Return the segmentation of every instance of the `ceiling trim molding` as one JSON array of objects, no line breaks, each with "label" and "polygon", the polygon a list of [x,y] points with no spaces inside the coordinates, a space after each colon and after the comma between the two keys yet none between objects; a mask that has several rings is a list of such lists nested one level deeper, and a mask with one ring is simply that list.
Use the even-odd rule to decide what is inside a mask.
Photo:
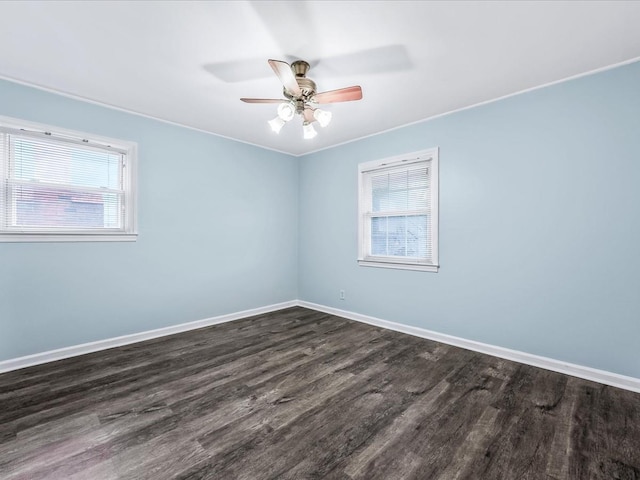
[{"label": "ceiling trim molding", "polygon": [[18,84],[53,94],[62,96],[70,99],[87,103],[117,111],[133,115],[198,132],[236,142],[283,154],[289,156],[297,157],[302,156],[288,152],[223,135],[206,130],[169,120],[117,106],[100,101],[48,87],[0,74],[0,80],[4,80],[9,82]]},{"label": "ceiling trim molding", "polygon": [[555,85],[600,73],[640,61],[640,56],[627,60],[543,84],[463,107],[383,130],[325,147],[299,154],[289,152],[223,135],[177,122],[157,117],[78,95],[73,94],[8,76],[0,74],[0,79],[79,101],[130,114],[209,135],[271,151],[289,156],[298,158],[335,148],[376,136],[460,112],[489,104],[509,98]]},{"label": "ceiling trim molding", "polygon": [[463,111],[479,107],[509,98],[541,89],[603,72],[627,65],[635,63],[640,61],[640,56],[631,59],[595,69],[568,77],[543,84],[484,101],[428,117],[384,130],[346,141],[327,147],[322,148],[298,155],[291,154],[296,157],[302,157],[348,144],[414,125],[421,123],[426,122]]}]

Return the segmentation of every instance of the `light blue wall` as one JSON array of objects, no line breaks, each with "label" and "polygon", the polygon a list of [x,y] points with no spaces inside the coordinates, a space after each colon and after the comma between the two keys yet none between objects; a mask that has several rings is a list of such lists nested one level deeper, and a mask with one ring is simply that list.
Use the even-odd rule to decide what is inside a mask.
[{"label": "light blue wall", "polygon": [[297,195],[298,160],[293,157],[63,97],[0,80],[0,114],[32,121],[138,142],[139,152],[139,240],[135,243],[86,243],[18,244],[0,243],[0,360],[147,330],[295,299],[297,295]]},{"label": "light blue wall", "polygon": [[[640,64],[633,64],[404,128],[297,159],[288,156],[6,82],[0,81],[0,114],[139,142],[139,239],[137,243],[0,244],[0,360],[209,317],[297,298],[480,341],[640,378],[637,342],[640,332]],[[436,146],[440,147],[441,173],[440,273],[428,273],[359,267],[356,262],[357,163]],[[197,209],[185,211],[175,200],[186,197]],[[339,289],[346,289],[346,301],[338,300]]]},{"label": "light blue wall", "polygon": [[[640,94],[640,62],[410,126],[304,157],[300,167],[299,293],[301,299],[466,338],[640,378]],[[356,264],[357,163],[436,146],[440,148],[440,270],[439,274],[360,267]],[[339,289],[346,289],[346,301],[338,300]]]}]

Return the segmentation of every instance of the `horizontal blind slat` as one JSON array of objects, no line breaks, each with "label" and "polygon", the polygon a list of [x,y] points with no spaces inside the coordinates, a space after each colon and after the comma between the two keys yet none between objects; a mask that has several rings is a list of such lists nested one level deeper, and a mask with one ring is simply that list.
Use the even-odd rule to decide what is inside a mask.
[{"label": "horizontal blind slat", "polygon": [[415,210],[427,208],[429,201],[429,167],[423,166],[418,168],[406,169],[395,169],[379,173],[374,172],[368,173],[371,189],[371,211],[408,210]]},{"label": "horizontal blind slat", "polygon": [[91,150],[106,151],[121,154],[127,154],[128,148],[118,144],[118,140],[114,145],[110,142],[106,143],[102,140],[94,140],[91,135],[74,136],[46,130],[38,131],[25,128],[14,128],[7,126],[0,125],[0,134],[4,134],[23,137],[24,138],[39,139],[60,144],[80,145],[84,149]]},{"label": "horizontal blind slat", "polygon": [[7,134],[0,132],[0,207],[0,229],[6,228],[8,218],[7,214],[8,208],[7,186],[8,166],[8,156],[9,154],[8,149]]},{"label": "horizontal blind slat", "polygon": [[42,181],[28,181],[9,179],[7,182],[7,186],[11,187],[16,186],[23,186],[35,189],[41,188],[41,189],[73,191],[83,193],[94,193],[101,194],[105,193],[120,194],[124,194],[124,190],[118,189],[86,187],[81,187],[73,185],[46,182]]},{"label": "horizontal blind slat", "polygon": [[121,170],[123,158],[121,154],[85,148],[79,145],[65,144],[60,144],[50,141],[14,136],[10,136],[11,155],[10,170],[10,176],[17,179],[26,180],[43,180],[53,183],[70,184],[79,186],[102,187],[117,189],[122,187]]},{"label": "horizontal blind slat", "polygon": [[123,224],[123,213],[122,204],[124,197],[124,193],[96,193],[82,192],[60,188],[44,188],[25,185],[8,185],[9,204],[11,208],[6,211],[8,225],[19,227],[30,226],[88,228],[121,228]]}]

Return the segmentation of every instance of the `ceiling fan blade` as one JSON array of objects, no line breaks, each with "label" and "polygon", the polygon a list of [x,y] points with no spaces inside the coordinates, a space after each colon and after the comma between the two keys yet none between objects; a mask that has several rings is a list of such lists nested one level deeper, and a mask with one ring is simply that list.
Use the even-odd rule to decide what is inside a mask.
[{"label": "ceiling fan blade", "polygon": [[262,26],[266,28],[266,32],[281,52],[289,52],[297,58],[303,55],[310,58],[317,57],[322,51],[323,37],[319,35],[320,20],[314,12],[315,8],[308,4],[311,2],[250,0],[242,3],[248,3],[254,14],[260,22]]},{"label": "ceiling fan blade", "polygon": [[305,108],[303,113],[304,117],[304,121],[310,123],[311,123],[317,120],[314,116],[314,110],[310,108]]},{"label": "ceiling fan blade", "polygon": [[281,99],[269,99],[249,98],[240,98],[240,100],[246,103],[282,103],[286,101],[287,100]]},{"label": "ceiling fan blade", "polygon": [[302,92],[297,82],[294,74],[289,64],[283,61],[269,59],[268,62],[285,88],[288,92],[297,97],[302,95]]},{"label": "ceiling fan blade", "polygon": [[314,101],[320,104],[353,101],[362,99],[362,90],[360,86],[353,86],[344,88],[325,92],[319,93],[314,96]]}]

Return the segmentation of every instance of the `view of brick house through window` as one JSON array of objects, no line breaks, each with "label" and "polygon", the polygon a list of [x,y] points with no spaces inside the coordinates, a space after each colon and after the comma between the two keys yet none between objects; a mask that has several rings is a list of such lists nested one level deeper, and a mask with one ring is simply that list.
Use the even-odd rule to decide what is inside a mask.
[{"label": "view of brick house through window", "polygon": [[0,169],[3,179],[0,189],[0,241],[134,240],[121,235],[135,235],[135,198],[133,194],[135,162],[135,144],[125,142],[120,146],[87,139],[77,132],[77,138],[68,134],[53,134],[47,130],[36,131],[19,128],[0,124]]},{"label": "view of brick house through window", "polygon": [[119,208],[121,193],[102,193],[64,188],[63,185],[95,189],[121,190],[118,171],[119,155],[83,149],[71,145],[58,149],[55,162],[47,161],[50,157],[47,145],[32,139],[15,138],[13,142],[14,158],[13,179],[36,184],[32,185],[17,184],[12,192],[15,199],[15,226],[28,226],[98,228],[118,228],[120,223]]}]

